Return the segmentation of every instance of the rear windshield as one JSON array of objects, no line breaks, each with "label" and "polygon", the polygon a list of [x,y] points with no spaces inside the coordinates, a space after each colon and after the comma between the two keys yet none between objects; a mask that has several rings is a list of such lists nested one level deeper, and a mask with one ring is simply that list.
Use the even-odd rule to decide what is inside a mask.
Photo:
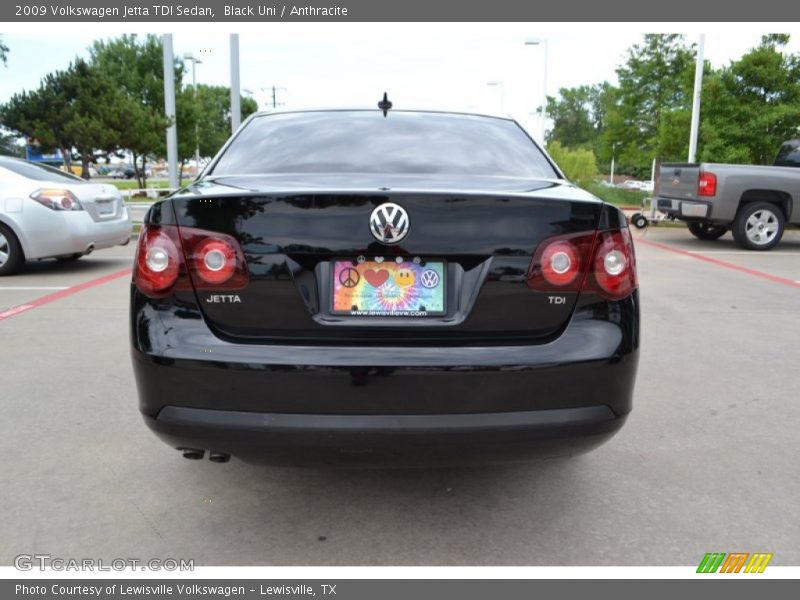
[{"label": "rear windshield", "polygon": [[0,159],[0,166],[18,175],[37,181],[68,181],[72,183],[77,181],[81,182],[85,182],[85,180],[47,165],[18,160],[8,159]]},{"label": "rear windshield", "polygon": [[800,167],[800,140],[795,140],[797,141],[788,142],[782,145],[775,162],[775,166],[781,166]]},{"label": "rear windshield", "polygon": [[325,111],[257,116],[239,133],[210,172],[215,175],[248,174],[329,173],[461,174],[537,178],[558,178],[558,175],[542,153],[520,127],[511,120],[455,114],[393,111],[386,117],[379,111]]}]

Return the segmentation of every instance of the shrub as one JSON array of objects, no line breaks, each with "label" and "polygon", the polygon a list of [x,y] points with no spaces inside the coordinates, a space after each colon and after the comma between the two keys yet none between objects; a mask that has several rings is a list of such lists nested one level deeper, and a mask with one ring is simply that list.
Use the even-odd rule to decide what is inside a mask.
[{"label": "shrub", "polygon": [[583,148],[576,148],[572,149],[562,146],[560,142],[554,141],[549,144],[547,149],[553,159],[563,171],[569,179],[579,185],[584,186],[593,181],[597,174],[597,165],[595,156],[592,150]]}]

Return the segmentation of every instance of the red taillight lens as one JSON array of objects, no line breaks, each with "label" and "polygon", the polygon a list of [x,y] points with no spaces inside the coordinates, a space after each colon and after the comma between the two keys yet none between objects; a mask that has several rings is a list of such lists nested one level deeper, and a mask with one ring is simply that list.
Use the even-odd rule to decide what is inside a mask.
[{"label": "red taillight lens", "polygon": [[710,172],[701,172],[698,181],[698,196],[716,196],[717,180],[716,175]]},{"label": "red taillight lens", "polygon": [[631,294],[638,284],[637,280],[634,249],[629,230],[622,230],[598,232],[593,255],[593,261],[592,268],[585,285],[585,289],[595,284],[597,292],[611,299],[622,299]]},{"label": "red taillight lens", "polygon": [[234,250],[226,243],[220,240],[211,239],[202,242],[196,250],[196,256],[193,257],[195,270],[202,280],[208,283],[217,285],[227,282],[233,274],[235,269],[235,257]]},{"label": "red taillight lens", "polygon": [[71,191],[63,189],[46,188],[42,188],[30,195],[31,198],[46,207],[56,211],[82,211],[83,207],[75,195]]},{"label": "red taillight lens", "polygon": [[590,291],[610,299],[618,300],[629,296],[637,286],[635,256],[629,230],[620,230],[575,234],[553,238],[542,243],[535,253],[527,278],[528,287],[539,291],[566,292]]},{"label": "red taillight lens", "polygon": [[140,234],[133,278],[134,283],[141,292],[151,297],[162,297],[177,291],[194,289],[211,290],[224,290],[241,289],[250,282],[244,255],[239,245],[231,236],[192,228],[179,228],[173,225],[144,225]]},{"label": "red taillight lens", "polygon": [[571,243],[567,241],[560,241],[549,245],[544,250],[541,261],[541,270],[543,278],[552,285],[561,286],[567,285],[573,282],[578,276],[581,271],[581,265],[577,248]]},{"label": "red taillight lens", "polygon": [[230,290],[241,289],[250,283],[246,260],[239,244],[233,237],[223,234],[191,228],[181,227],[180,232],[184,250],[190,270],[191,279],[196,289]]},{"label": "red taillight lens", "polygon": [[140,233],[133,278],[135,284],[140,291],[149,296],[159,297],[169,292],[178,279],[182,262],[179,247],[179,242],[174,228],[144,225]]},{"label": "red taillight lens", "polygon": [[532,261],[527,278],[527,283],[530,288],[542,291],[580,291],[588,264],[595,237],[594,233],[580,233],[550,239],[541,244],[537,250]]}]

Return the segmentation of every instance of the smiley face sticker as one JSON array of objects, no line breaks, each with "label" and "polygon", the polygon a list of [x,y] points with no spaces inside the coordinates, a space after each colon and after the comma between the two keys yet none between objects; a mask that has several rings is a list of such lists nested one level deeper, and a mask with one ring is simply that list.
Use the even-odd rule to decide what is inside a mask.
[{"label": "smiley face sticker", "polygon": [[408,287],[412,286],[415,282],[416,278],[414,273],[411,269],[405,268],[397,269],[394,275],[395,282],[398,286],[403,287]]}]

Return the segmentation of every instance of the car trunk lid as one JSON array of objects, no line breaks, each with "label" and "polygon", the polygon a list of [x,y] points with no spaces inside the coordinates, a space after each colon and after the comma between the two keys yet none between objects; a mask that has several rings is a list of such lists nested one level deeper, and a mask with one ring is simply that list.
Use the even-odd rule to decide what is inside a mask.
[{"label": "car trunk lid", "polygon": [[[354,178],[351,174],[346,189],[337,177],[304,177],[302,182],[286,177],[228,178],[206,182],[174,197],[171,201],[179,227],[230,235],[240,243],[246,260],[251,283],[232,294],[196,290],[196,299],[207,322],[221,335],[233,341],[291,341],[300,340],[396,343],[428,341],[459,344],[490,340],[548,339],[566,325],[578,295],[574,292],[555,295],[530,290],[526,284],[532,256],[540,243],[547,238],[596,230],[603,204],[581,190],[557,181],[535,181],[506,178],[413,178]],[[415,265],[436,265],[444,283],[442,311],[399,317],[341,314],[334,310],[336,262],[366,263],[395,277],[396,268],[382,269],[380,265],[399,265],[413,270]],[[391,202],[406,210],[410,226],[409,233],[400,243],[389,245],[378,241],[370,229],[370,216],[376,207]],[[418,267],[414,277],[422,277]]]},{"label": "car trunk lid", "polygon": [[122,196],[115,186],[108,184],[82,183],[63,186],[72,192],[78,199],[85,210],[95,222],[99,222],[117,219],[124,214],[124,202]]}]

